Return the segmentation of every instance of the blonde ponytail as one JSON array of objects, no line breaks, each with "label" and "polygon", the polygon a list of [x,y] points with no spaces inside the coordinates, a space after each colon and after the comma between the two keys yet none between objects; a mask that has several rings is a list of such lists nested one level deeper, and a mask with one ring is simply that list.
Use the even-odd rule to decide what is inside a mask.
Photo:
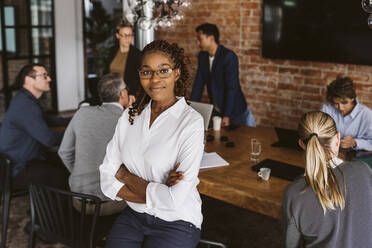
[{"label": "blonde ponytail", "polygon": [[305,175],[307,186],[310,186],[318,198],[325,214],[327,209],[333,210],[337,207],[344,208],[344,196],[334,173],[329,162],[332,156],[332,153],[329,145],[332,138],[338,133],[333,119],[328,115],[319,111],[313,111],[315,112],[310,112],[304,115],[301,120],[298,129],[300,138],[306,146],[306,171]]}]

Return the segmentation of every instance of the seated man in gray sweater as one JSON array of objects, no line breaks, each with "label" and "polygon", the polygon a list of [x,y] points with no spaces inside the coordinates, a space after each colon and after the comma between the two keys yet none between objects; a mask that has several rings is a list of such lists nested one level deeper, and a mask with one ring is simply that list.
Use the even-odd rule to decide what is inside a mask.
[{"label": "seated man in gray sweater", "polygon": [[[111,215],[120,212],[126,206],[125,201],[113,201],[105,196],[101,191],[99,166],[102,162],[106,152],[106,146],[113,136],[117,122],[123,111],[127,107],[131,105],[128,95],[128,91],[124,82],[120,74],[116,73],[110,73],[102,77],[98,84],[98,89],[99,95],[103,104],[100,106],[89,106],[81,107],[76,113],[72,119],[66,130],[60,147],[58,153],[66,167],[70,171],[69,184],[71,191],[81,193],[89,194],[97,196],[103,201],[100,215]],[[79,201],[75,201],[74,206],[79,209]]]}]

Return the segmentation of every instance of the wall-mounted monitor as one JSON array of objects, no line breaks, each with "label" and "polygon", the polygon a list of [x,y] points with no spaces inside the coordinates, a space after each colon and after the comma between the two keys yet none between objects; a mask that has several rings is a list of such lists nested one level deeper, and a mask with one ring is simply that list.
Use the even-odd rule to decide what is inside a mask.
[{"label": "wall-mounted monitor", "polygon": [[368,14],[363,11],[359,0],[291,0],[263,0],[263,23],[262,46],[262,56],[269,58],[304,60],[354,64],[372,65],[372,30],[368,27],[367,22]]}]

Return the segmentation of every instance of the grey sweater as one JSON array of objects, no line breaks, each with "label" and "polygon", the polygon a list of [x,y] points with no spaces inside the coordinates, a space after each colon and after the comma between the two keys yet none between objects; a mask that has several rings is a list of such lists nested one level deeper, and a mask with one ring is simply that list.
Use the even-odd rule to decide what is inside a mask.
[{"label": "grey sweater", "polygon": [[[344,173],[346,187],[345,208],[341,211],[338,207],[335,211],[327,209],[326,215],[324,215],[320,202],[310,187],[302,194],[306,182],[304,178],[298,179],[287,187],[284,193],[283,200],[283,219],[286,247],[312,247],[357,248],[372,247],[372,171],[366,163],[360,161],[344,162],[337,167]],[[334,171],[341,187],[343,184],[341,173],[336,167]]]},{"label": "grey sweater", "polygon": [[123,111],[120,107],[112,104],[105,104],[101,106],[93,106],[83,107],[78,110],[72,119],[66,130],[60,147],[58,153],[67,168],[71,173],[69,180],[70,189],[75,192],[95,195],[103,200],[111,200],[102,193],[100,186],[100,181],[99,166],[103,161],[106,151],[106,146],[113,136],[117,122]]}]

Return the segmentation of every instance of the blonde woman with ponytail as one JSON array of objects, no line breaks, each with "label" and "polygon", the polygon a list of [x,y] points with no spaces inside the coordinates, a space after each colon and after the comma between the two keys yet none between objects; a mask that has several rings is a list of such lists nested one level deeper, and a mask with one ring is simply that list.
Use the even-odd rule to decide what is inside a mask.
[{"label": "blonde woman with ponytail", "polygon": [[362,247],[372,247],[372,172],[368,165],[360,161],[344,162],[337,157],[340,144],[340,134],[337,130],[334,120],[327,114],[319,111],[307,113],[302,117],[298,127],[299,143],[306,153],[306,164],[305,175],[292,183],[286,188],[283,198],[283,219],[286,247],[333,247],[337,248]]}]

